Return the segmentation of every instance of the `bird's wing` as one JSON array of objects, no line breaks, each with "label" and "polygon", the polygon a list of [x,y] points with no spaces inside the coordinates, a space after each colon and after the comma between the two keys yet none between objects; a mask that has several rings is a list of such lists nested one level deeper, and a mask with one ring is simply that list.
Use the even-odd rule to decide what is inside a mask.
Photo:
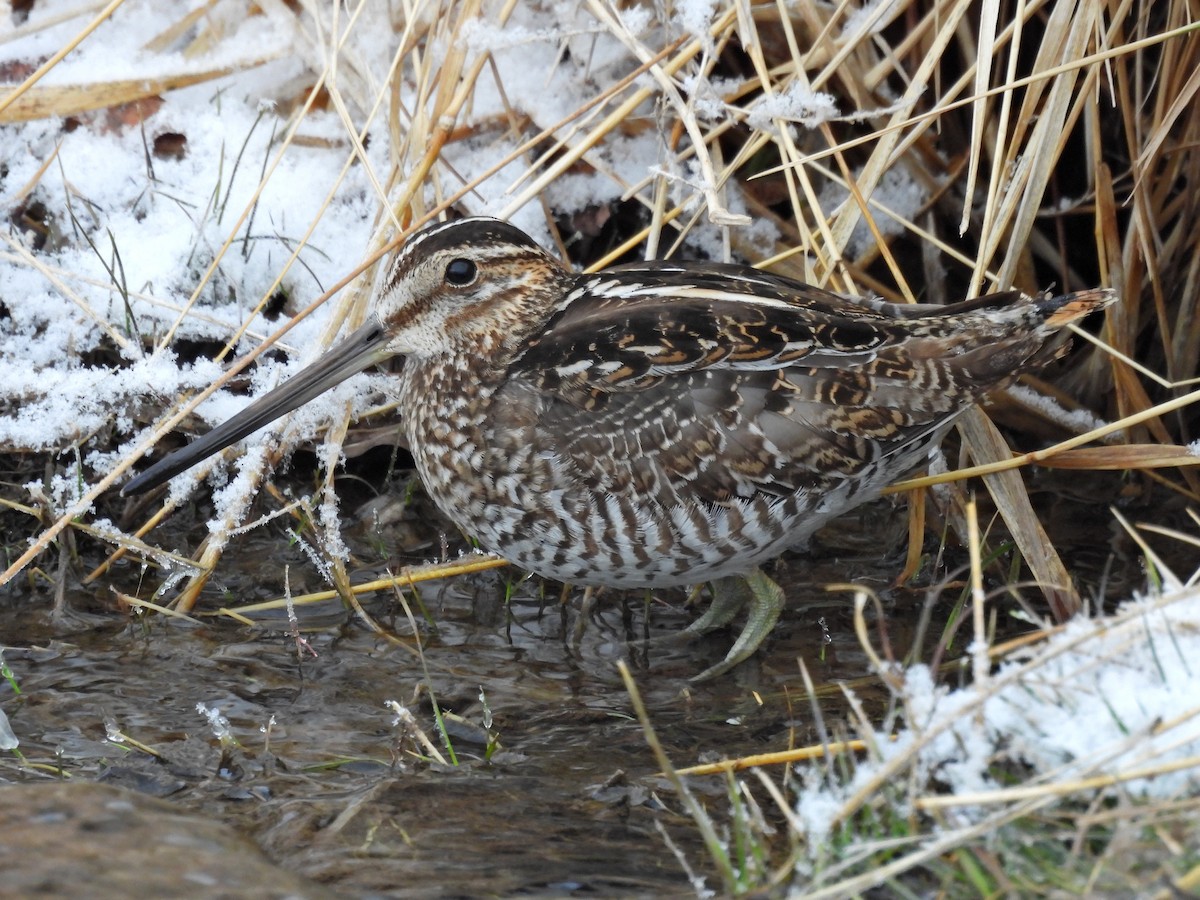
[{"label": "bird's wing", "polygon": [[[1001,376],[974,374],[970,358],[1004,356],[997,334],[974,334],[966,319],[938,316],[914,318],[878,301],[859,301],[738,266],[641,264],[582,278],[565,307],[509,366],[508,393],[523,406],[537,398],[538,424],[592,488],[617,492],[630,488],[671,503],[685,496],[718,503],[762,493],[779,496],[854,476],[930,437],[977,398],[976,382],[994,383],[1041,343],[1028,335],[1010,361],[1000,360]],[[989,298],[992,305],[1010,304],[1016,295]]]}]

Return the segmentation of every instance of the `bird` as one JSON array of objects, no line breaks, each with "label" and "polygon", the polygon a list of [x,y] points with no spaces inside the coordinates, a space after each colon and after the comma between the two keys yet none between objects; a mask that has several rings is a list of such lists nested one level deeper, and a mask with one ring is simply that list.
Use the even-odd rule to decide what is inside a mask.
[{"label": "bird", "polygon": [[703,261],[649,261],[617,265],[589,274],[578,274],[514,225],[489,217],[467,217],[431,224],[411,235],[389,260],[376,286],[366,322],[308,367],[232,418],[127,482],[124,495],[151,489],[366,368],[399,355],[405,359],[391,390],[417,473],[430,499],[463,533],[524,571],[575,586],[644,589],[711,583],[714,600],[693,628],[705,630],[727,623],[745,606],[747,623],[723,660],[695,676],[698,681],[721,674],[753,655],[777,622],[785,597],[761,567],[835,517],[880,495],[885,486],[925,464],[955,419],[989,392],[1063,354],[1068,346],[1062,328],[1117,299],[1109,288],[1033,297],[1009,290],[947,305],[905,304],[837,293],[744,265]]}]

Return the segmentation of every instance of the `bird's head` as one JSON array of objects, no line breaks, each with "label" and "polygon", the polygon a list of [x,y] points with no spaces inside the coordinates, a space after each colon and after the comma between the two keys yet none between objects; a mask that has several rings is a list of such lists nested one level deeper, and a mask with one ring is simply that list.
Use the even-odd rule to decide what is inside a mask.
[{"label": "bird's head", "polygon": [[575,278],[562,264],[516,227],[492,218],[470,218],[433,225],[413,235],[393,257],[373,304],[372,315],[386,334],[386,350],[389,354],[425,358],[467,352],[495,356],[504,344],[514,345],[541,326],[568,292]]}]

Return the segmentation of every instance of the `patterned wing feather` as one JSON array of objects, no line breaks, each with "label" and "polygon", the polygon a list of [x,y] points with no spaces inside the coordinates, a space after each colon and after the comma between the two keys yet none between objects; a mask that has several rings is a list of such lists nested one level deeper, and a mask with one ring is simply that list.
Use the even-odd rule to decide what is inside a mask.
[{"label": "patterned wing feather", "polygon": [[945,425],[989,387],[1014,374],[1043,341],[1033,328],[1042,316],[1029,304],[1012,305],[1017,294],[998,295],[953,307],[922,307],[915,319],[908,310],[876,301],[859,301],[736,266],[707,266],[672,272],[669,264],[642,264],[583,278],[560,312],[509,367],[510,391],[533,392],[540,398],[536,428],[547,430],[589,486],[619,494],[629,490],[669,505],[693,498],[718,503],[759,494],[783,497],[803,488],[820,489],[896,460],[897,476],[914,463],[905,449],[927,447]]}]

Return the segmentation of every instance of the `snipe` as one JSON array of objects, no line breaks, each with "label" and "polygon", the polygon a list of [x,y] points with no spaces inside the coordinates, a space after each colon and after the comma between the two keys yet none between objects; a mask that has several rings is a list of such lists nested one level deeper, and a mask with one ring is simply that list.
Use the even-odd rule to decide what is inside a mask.
[{"label": "snipe", "polygon": [[750,268],[709,263],[650,262],[613,267],[593,275],[575,275],[517,228],[490,218],[469,218],[428,227],[410,238],[393,259],[366,324],[308,368],[192,444],[165,458],[124,486],[125,494],[150,489],[370,365],[399,354],[407,357],[395,389],[400,419],[424,487],[440,509],[468,535],[523,569],[570,584],[640,589],[714,581],[714,607],[701,627],[725,620],[750,595],[748,624],[726,659],[700,677],[721,673],[751,654],[778,618],[783,593],[756,568],[925,461],[953,420],[988,391],[1057,356],[1066,344],[1054,332],[1116,298],[1108,289],[1038,299],[1007,291],[948,306],[900,305],[844,296]]}]

